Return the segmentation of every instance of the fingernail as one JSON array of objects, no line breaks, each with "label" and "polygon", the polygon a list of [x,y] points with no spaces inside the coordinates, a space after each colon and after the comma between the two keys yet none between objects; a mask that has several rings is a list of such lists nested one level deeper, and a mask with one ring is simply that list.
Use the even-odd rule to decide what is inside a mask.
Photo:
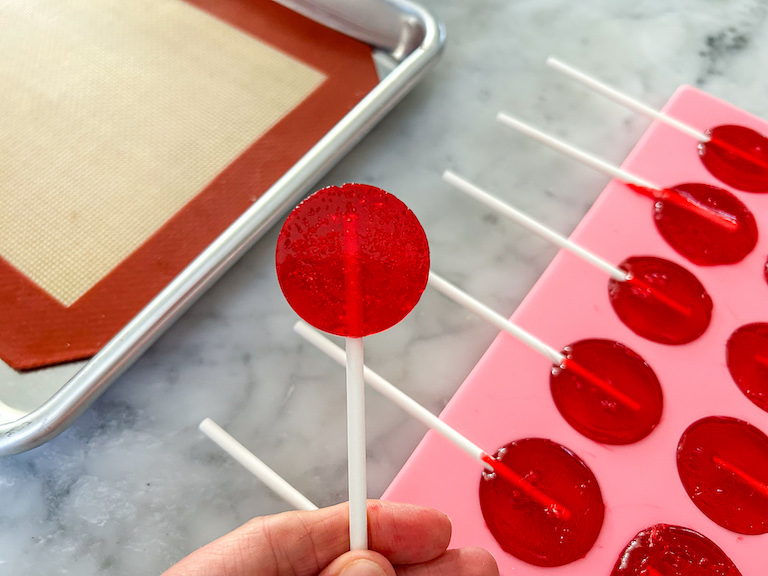
[{"label": "fingernail", "polygon": [[385,572],[378,564],[366,559],[357,559],[343,569],[340,576],[386,576]]}]

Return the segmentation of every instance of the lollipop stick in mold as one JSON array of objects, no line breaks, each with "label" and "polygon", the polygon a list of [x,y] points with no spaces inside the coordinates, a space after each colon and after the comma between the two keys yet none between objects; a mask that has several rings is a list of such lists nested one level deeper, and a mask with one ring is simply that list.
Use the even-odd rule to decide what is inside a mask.
[{"label": "lollipop stick in mold", "polygon": [[[711,136],[646,104],[565,63],[551,55],[546,62],[548,66],[574,79],[593,91],[627,108],[654,120],[662,122],[677,130],[694,138],[702,144],[706,144],[714,140]],[[763,169],[768,169],[768,163],[748,151],[733,145],[723,139],[716,139],[715,144],[730,153]]]},{"label": "lollipop stick in mold", "polygon": [[626,183],[632,190],[655,199],[671,203],[729,231],[736,231],[740,225],[732,216],[714,208],[701,205],[658,184],[629,172],[602,159],[541,131],[501,111],[497,116],[497,120],[502,124],[513,129],[593,168]]},{"label": "lollipop stick in mold", "polygon": [[501,330],[508,333],[540,354],[551,360],[554,365],[566,370],[570,370],[580,377],[601,390],[616,401],[636,412],[642,408],[638,402],[586,368],[570,359],[558,351],[508,320],[433,272],[429,272],[429,285],[453,301],[479,316]]},{"label": "lollipop stick in mold", "polygon": [[503,202],[491,194],[447,169],[443,174],[443,180],[457,189],[474,198],[499,214],[516,222],[545,240],[559,247],[569,251],[578,257],[607,273],[610,277],[619,282],[629,282],[647,291],[654,298],[671,309],[683,315],[688,315],[691,311],[690,307],[681,304],[639,279],[629,274],[625,271],[611,264],[602,258],[535,220],[522,212]]},{"label": "lollipop stick in mold", "polygon": [[207,418],[200,423],[199,428],[202,432],[278,495],[295,509],[302,510],[317,510],[316,506],[302,494],[269,467],[211,419]]},{"label": "lollipop stick in mold", "polygon": [[[368,367],[364,366],[364,378],[368,384],[407,413],[454,444],[482,464],[490,472],[495,472],[515,486],[543,507],[551,510],[565,519],[571,514],[565,507],[526,481],[510,468],[502,463],[457,431]],[[294,329],[298,334],[342,366],[346,364],[345,354],[343,350],[305,323],[299,322],[294,325]]]},{"label": "lollipop stick in mold", "polygon": [[710,138],[704,133],[678,120],[667,115],[632,97],[569,65],[554,57],[550,56],[546,61],[546,65],[574,79],[593,91],[606,97],[623,106],[654,120],[658,120],[704,143],[709,142]]}]

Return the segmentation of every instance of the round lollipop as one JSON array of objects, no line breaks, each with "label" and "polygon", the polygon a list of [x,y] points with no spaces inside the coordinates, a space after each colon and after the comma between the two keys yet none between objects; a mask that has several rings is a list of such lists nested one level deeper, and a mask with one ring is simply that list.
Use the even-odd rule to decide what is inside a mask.
[{"label": "round lollipop", "polygon": [[[526,438],[509,443],[498,450],[493,459],[507,465],[504,469],[523,479],[524,483],[508,482],[509,472],[484,473],[479,488],[481,510],[487,526],[499,545],[507,552],[533,565],[545,567],[563,566],[585,556],[594,544],[603,524],[605,508],[601,492],[595,476],[585,463],[565,446],[544,438]],[[561,507],[570,511],[567,515],[553,513],[552,506],[543,506],[527,493],[519,488],[528,485],[556,500]]]},{"label": "round lollipop", "polygon": [[[668,260],[651,256],[636,256],[625,259],[619,266],[637,280],[633,282],[618,282],[613,279],[609,282],[609,300],[619,318],[635,333],[652,341],[664,344],[679,345],[693,341],[703,334],[709,326],[713,305],[712,300],[699,280],[686,269]],[[680,306],[677,311],[659,300],[659,292]]]},{"label": "round lollipop", "polygon": [[578,340],[562,351],[568,362],[574,363],[595,375],[596,379],[608,385],[596,386],[592,381],[584,379],[577,371],[554,368],[551,373],[550,380],[551,393],[556,406],[568,423],[582,434],[598,442],[620,445],[634,443],[649,435],[660,421],[663,407],[663,396],[660,384],[654,372],[644,359],[623,344],[611,340],[599,339]]},{"label": "round lollipop", "polygon": [[346,337],[347,359],[347,400],[350,524],[350,549],[367,549],[366,477],[365,460],[365,416],[362,337],[388,329],[406,316],[418,302],[426,285],[429,269],[429,253],[426,235],[414,214],[396,197],[378,188],[362,184],[347,184],[320,190],[299,204],[287,218],[277,241],[276,262],[278,280],[288,303],[301,318],[319,330]]},{"label": "round lollipop", "polygon": [[700,419],[689,426],[682,435],[677,448],[677,467],[681,482],[691,501],[712,521],[727,529],[740,534],[755,535],[768,533],[768,437],[759,429],[745,421],[730,417],[711,416]]}]

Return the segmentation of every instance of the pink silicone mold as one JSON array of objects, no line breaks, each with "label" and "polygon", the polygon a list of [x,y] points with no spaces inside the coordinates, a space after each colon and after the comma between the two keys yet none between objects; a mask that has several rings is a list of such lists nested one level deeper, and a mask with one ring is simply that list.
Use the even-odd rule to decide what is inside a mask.
[{"label": "pink silicone mold", "polygon": [[[653,222],[653,201],[635,194],[616,181],[610,182],[571,237],[615,264],[630,256],[653,255],[676,262],[696,275],[715,302],[710,326],[698,340],[677,347],[655,343],[634,334],[618,319],[609,302],[606,275],[561,250],[511,319],[557,348],[585,338],[615,339],[639,353],[657,373],[665,398],[661,422],[648,437],[626,446],[601,445],[583,436],[568,425],[554,405],[549,386],[550,363],[506,334],[498,336],[440,416],[489,452],[515,439],[540,436],[562,444],[576,453],[593,471],[600,485],[606,507],[604,524],[595,544],[584,558],[556,569],[532,566],[503,551],[492,537],[481,514],[478,496],[481,465],[433,432],[428,433],[384,495],[386,499],[432,506],[448,514],[454,524],[452,546],[482,546],[494,553],[503,575],[608,576],[627,543],[641,530],[660,523],[679,525],[698,531],[721,547],[745,576],[764,572],[768,557],[766,536],[747,536],[728,531],[708,519],[689,499],[678,476],[675,455],[680,436],[693,421],[716,414],[742,419],[768,432],[768,414],[753,404],[737,387],[726,368],[726,341],[743,324],[768,321],[768,287],[764,273],[768,242],[768,197],[732,190],[709,174],[699,159],[696,140],[657,122],[650,127],[622,166],[665,187],[692,181],[723,187],[734,193],[755,214],[759,236],[757,247],[738,264],[709,267],[696,266],[682,257],[663,241]],[[719,124],[741,124],[768,136],[767,123],[692,87],[681,87],[665,106],[665,112],[703,131]]]}]

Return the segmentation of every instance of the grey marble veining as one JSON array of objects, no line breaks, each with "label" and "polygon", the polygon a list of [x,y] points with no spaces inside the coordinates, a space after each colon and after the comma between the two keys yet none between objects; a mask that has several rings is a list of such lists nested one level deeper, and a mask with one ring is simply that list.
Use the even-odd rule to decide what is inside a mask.
[{"label": "grey marble veining", "polygon": [[[448,167],[488,188],[566,234],[574,228],[608,179],[496,124],[494,116],[501,108],[619,163],[648,125],[648,121],[596,96],[544,66],[545,57],[552,53],[659,107],[680,83],[690,83],[761,116],[768,116],[768,22],[768,2],[711,0],[646,1],[487,0],[424,0],[446,23],[449,36],[444,58],[427,77],[323,182],[363,181],[394,192],[414,210],[429,235],[434,269],[505,314],[513,312],[556,251],[441,183],[440,172]],[[293,314],[279,292],[272,263],[276,231],[272,231],[172,328],[155,346],[64,434],[34,451],[0,460],[0,575],[77,574],[156,574],[192,550],[255,516],[284,510],[286,506],[197,431],[199,421],[209,415],[321,506],[345,500],[346,484],[343,371],[292,334]],[[369,338],[366,345],[367,363],[435,412],[444,406],[494,337],[496,331],[428,289],[415,312],[389,332]],[[425,432],[423,428],[374,393],[368,392],[369,494],[380,496]]]}]

